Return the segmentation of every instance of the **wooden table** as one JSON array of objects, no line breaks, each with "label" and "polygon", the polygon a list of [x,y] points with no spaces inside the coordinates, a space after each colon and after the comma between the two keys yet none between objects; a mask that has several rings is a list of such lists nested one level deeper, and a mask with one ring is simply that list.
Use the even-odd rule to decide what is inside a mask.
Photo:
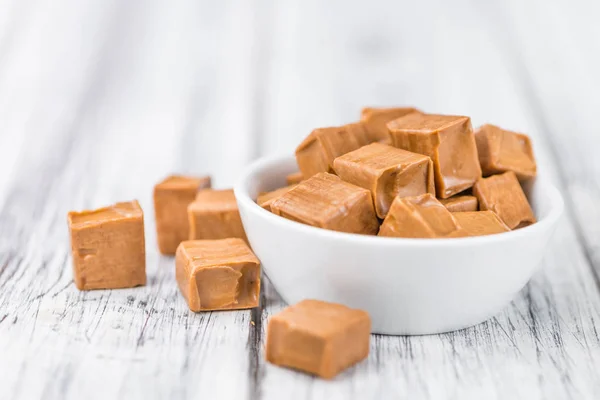
[{"label": "wooden table", "polygon": [[[487,2],[473,0],[394,3],[333,1],[222,2],[180,1],[0,0],[0,375],[0,399],[147,399],[151,398],[254,399],[441,399],[600,399],[600,172],[598,116],[600,112],[600,31],[598,2],[555,0]],[[284,306],[273,287],[266,283],[260,310],[191,314],[175,286],[173,260],[156,252],[151,195],[153,184],[170,172],[210,173],[218,187],[229,187],[248,163],[261,155],[290,153],[311,128],[356,120],[361,106],[366,105],[415,105],[427,111],[471,115],[475,125],[491,122],[532,135],[541,173],[553,179],[565,197],[567,210],[539,272],[502,313],[475,327],[454,333],[419,337],[373,336],[369,359],[330,382],[269,365],[264,360],[265,327],[269,317]],[[80,292],[73,286],[66,220],[67,210],[92,208],[137,197],[146,212],[148,286],[133,289]]]}]

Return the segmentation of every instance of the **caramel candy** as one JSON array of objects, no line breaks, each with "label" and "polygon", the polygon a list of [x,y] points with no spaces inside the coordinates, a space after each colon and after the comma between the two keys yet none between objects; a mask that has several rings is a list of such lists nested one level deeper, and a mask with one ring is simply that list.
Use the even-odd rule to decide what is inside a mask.
[{"label": "caramel candy", "polygon": [[217,190],[205,189],[197,193],[196,198],[188,207],[188,215],[190,227],[189,239],[213,239],[240,238],[247,241],[246,235],[241,220],[233,190]]},{"label": "caramel candy", "polygon": [[387,144],[391,143],[391,138],[386,124],[391,121],[415,112],[419,112],[417,109],[409,107],[391,108],[377,108],[365,107],[361,113],[361,119],[372,142],[379,142]]},{"label": "caramel candy", "polygon": [[394,146],[431,157],[434,164],[435,179],[437,196],[441,198],[448,198],[471,187],[481,176],[481,172],[476,145],[469,117],[459,116],[434,115],[417,113],[413,113],[404,117],[391,121],[388,125]]},{"label": "caramel candy", "polygon": [[262,193],[257,197],[257,204],[262,207],[271,212],[271,203],[278,198],[292,189],[297,185],[295,183],[294,185],[286,186],[275,190],[270,192]]},{"label": "caramel candy", "polygon": [[508,171],[513,171],[521,181],[531,178],[536,176],[536,162],[534,157],[531,143],[529,137],[525,135],[505,130],[493,125],[488,124],[482,126],[475,132],[475,136],[481,168],[484,176],[487,176]]},{"label": "caramel candy", "polygon": [[296,149],[296,157],[299,168],[304,178],[308,178],[320,172],[333,172],[333,162],[335,158],[354,150],[369,143],[367,135],[363,125],[359,122],[338,127],[320,128],[314,130]]},{"label": "caramel candy", "polygon": [[484,211],[489,210],[495,212],[498,216],[510,229],[514,229],[526,226],[536,222],[533,212],[514,172],[510,171],[503,174],[481,179],[474,185],[473,190],[474,195],[478,198],[480,210]]},{"label": "caramel candy", "polygon": [[478,201],[476,197],[471,195],[456,195],[446,199],[440,199],[440,202],[451,212],[461,212],[478,211]]},{"label": "caramel candy", "polygon": [[474,212],[457,212],[453,213],[454,218],[456,219],[462,230],[465,236],[479,236],[502,233],[510,230],[494,212],[490,211],[478,211]]},{"label": "caramel candy", "polygon": [[366,358],[369,353],[369,347],[371,324],[370,318],[367,312],[349,308],[343,305],[314,300],[305,300],[287,308],[269,320],[266,347],[266,359],[270,362],[277,365],[296,369],[328,379],[335,377],[340,372]]},{"label": "caramel candy", "polygon": [[377,233],[379,224],[374,209],[370,191],[343,181],[337,176],[326,173],[320,173],[300,183],[271,203],[271,211],[275,214],[294,221],[330,230],[352,233],[369,234],[373,235]]},{"label": "caramel candy", "polygon": [[435,193],[433,170],[433,164],[429,157],[378,143],[373,143],[334,159],[334,169],[337,175],[345,181],[370,190],[373,198],[377,214],[380,218],[384,219],[395,196],[403,197],[420,195],[426,193]]},{"label": "caramel candy", "polygon": [[456,237],[460,236],[460,228],[457,222],[450,212],[433,196],[428,193],[419,196],[402,198],[398,197],[394,200],[388,214],[380,228],[379,236],[399,237],[408,238],[435,238]]},{"label": "caramel candy", "polygon": [[296,184],[301,182],[304,179],[302,174],[301,172],[297,172],[292,174],[287,175],[286,180],[287,184],[290,185]]},{"label": "caramel candy", "polygon": [[143,211],[137,201],[119,203],[92,211],[68,212],[68,220],[70,232],[73,263],[74,279],[77,288],[81,290],[127,288],[146,284],[144,230]]},{"label": "caramel candy", "polygon": [[218,240],[197,240],[185,241],[180,244],[176,253],[176,277],[181,293],[186,300],[190,309],[195,312],[203,311],[252,308],[259,306],[260,282],[260,262],[242,239],[234,238]]},{"label": "caramel candy", "polygon": [[210,177],[205,177],[199,178],[173,175],[168,177],[154,187],[154,203],[158,246],[161,253],[166,254],[174,254],[180,242],[188,239],[189,231],[189,224],[187,210],[188,205],[193,202],[199,189],[209,188],[211,185],[211,181]]}]

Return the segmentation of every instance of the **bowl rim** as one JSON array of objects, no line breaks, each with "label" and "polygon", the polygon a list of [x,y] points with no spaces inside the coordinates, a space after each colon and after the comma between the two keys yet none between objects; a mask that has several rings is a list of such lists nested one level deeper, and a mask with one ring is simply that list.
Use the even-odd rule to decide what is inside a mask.
[{"label": "bowl rim", "polygon": [[549,198],[550,210],[544,217],[534,224],[517,230],[491,235],[472,237],[430,239],[426,238],[407,238],[385,237],[333,231],[300,223],[277,216],[259,206],[249,195],[249,179],[267,169],[276,167],[278,165],[292,162],[293,156],[266,156],[258,159],[251,163],[234,185],[234,191],[237,202],[250,212],[266,220],[283,228],[295,230],[303,233],[321,237],[325,240],[341,240],[352,243],[358,243],[384,247],[394,247],[403,246],[441,248],[449,247],[470,247],[477,244],[495,243],[505,241],[518,240],[525,237],[536,235],[553,227],[561,217],[564,207],[564,201],[558,189],[545,178],[536,177],[536,186],[541,185],[543,193]]}]

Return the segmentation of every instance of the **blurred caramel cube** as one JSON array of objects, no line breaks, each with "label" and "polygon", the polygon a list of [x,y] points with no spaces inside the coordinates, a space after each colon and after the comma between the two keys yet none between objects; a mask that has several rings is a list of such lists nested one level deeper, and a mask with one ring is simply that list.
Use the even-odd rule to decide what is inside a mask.
[{"label": "blurred caramel cube", "polygon": [[211,181],[210,177],[193,177],[173,175],[168,177],[159,183],[154,187],[154,203],[158,246],[161,254],[174,254],[180,242],[188,239],[189,231],[189,223],[187,209],[188,205],[193,202],[199,189],[209,188],[211,185]]},{"label": "blurred caramel cube", "polygon": [[300,172],[295,172],[297,173],[293,173],[286,176],[286,181],[287,185],[291,185],[299,183],[304,179],[302,173]]},{"label": "blurred caramel cube", "polygon": [[259,303],[260,287],[260,262],[242,239],[233,238],[218,240],[199,240],[185,241],[180,244],[176,253],[176,277],[181,293],[186,300],[190,309],[194,312],[216,310],[243,309],[257,307]]},{"label": "blurred caramel cube", "polygon": [[521,181],[535,177],[537,169],[532,147],[529,136],[505,130],[493,125],[488,124],[482,126],[475,131],[475,135],[481,168],[484,176],[492,175],[509,171],[513,171]]},{"label": "blurred caramel cube", "polygon": [[455,218],[460,226],[464,236],[479,236],[502,233],[510,230],[498,216],[493,211],[477,211],[473,212],[457,212],[453,213],[454,218]]},{"label": "blurred caramel cube", "polygon": [[146,284],[145,255],[145,244],[143,212],[137,201],[119,203],[92,211],[69,212],[68,219],[71,238],[71,246],[73,262],[74,280],[78,290],[127,288]]},{"label": "blurred caramel cube", "polygon": [[362,109],[361,116],[361,120],[365,126],[371,142],[378,142],[386,144],[391,144],[391,139],[387,125],[391,121],[415,112],[420,112],[416,109],[411,107],[383,108],[378,108],[366,107]]},{"label": "blurred caramel cube", "polygon": [[310,135],[296,148],[296,159],[301,173],[304,178],[308,178],[320,172],[333,172],[333,162],[335,158],[354,150],[369,143],[367,135],[364,127],[360,122],[337,127],[319,128],[312,131]]},{"label": "blurred caramel cube", "polygon": [[271,211],[275,214],[294,221],[330,230],[352,233],[369,234],[373,235],[377,233],[379,224],[375,212],[370,191],[343,181],[337,176],[326,173],[320,173],[302,182],[275,200],[271,204]]},{"label": "blurred caramel cube", "polygon": [[257,197],[257,204],[262,207],[271,212],[271,203],[278,198],[292,189],[297,185],[295,184],[280,188],[270,192],[262,193]]},{"label": "blurred caramel cube", "polygon": [[446,199],[440,199],[440,202],[451,212],[463,212],[478,211],[478,201],[476,197],[472,195],[456,195]]},{"label": "blurred caramel cube", "polygon": [[193,240],[197,239],[210,240],[230,238],[240,238],[247,241],[246,235],[244,230],[233,190],[229,189],[225,190],[218,190],[206,189],[198,192],[195,199],[188,207],[188,215],[190,228],[189,239]]},{"label": "blurred caramel cube", "polygon": [[385,218],[393,200],[397,196],[401,197],[414,196],[426,193],[435,194],[433,167],[431,159],[427,156],[407,151],[379,143],[373,143],[334,159],[334,169],[337,175],[343,180],[371,191],[378,217]]},{"label": "blurred caramel cube", "polygon": [[335,377],[340,372],[366,358],[369,353],[369,347],[371,324],[370,318],[367,312],[349,308],[344,305],[314,300],[305,300],[287,308],[269,320],[267,331],[266,359],[273,364],[296,369],[328,379]]},{"label": "blurred caramel cube", "polygon": [[413,113],[388,123],[393,146],[429,156],[433,160],[437,196],[441,198],[448,198],[471,187],[481,176],[481,172],[476,145],[469,117]]},{"label": "blurred caramel cube", "polygon": [[480,210],[484,211],[489,210],[495,212],[502,221],[511,229],[517,229],[531,224],[536,222],[533,212],[519,182],[515,173],[510,171],[503,174],[481,179],[474,185],[473,190],[474,195],[478,198]]},{"label": "blurred caramel cube", "polygon": [[460,236],[460,228],[457,222],[450,212],[433,196],[429,193],[418,196],[402,198],[398,197],[394,200],[388,214],[380,228],[379,236],[411,238],[438,238],[455,237]]}]

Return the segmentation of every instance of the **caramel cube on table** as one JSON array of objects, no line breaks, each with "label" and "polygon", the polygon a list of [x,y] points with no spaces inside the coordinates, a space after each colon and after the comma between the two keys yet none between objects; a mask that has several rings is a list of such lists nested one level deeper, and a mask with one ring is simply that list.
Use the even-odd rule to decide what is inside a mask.
[{"label": "caramel cube on table", "polygon": [[257,204],[266,210],[271,211],[271,203],[278,198],[292,189],[296,186],[296,184],[288,186],[282,187],[270,192],[261,193],[257,198]]},{"label": "caramel cube on table", "polygon": [[493,125],[488,124],[482,126],[475,131],[475,135],[481,168],[484,176],[492,175],[509,171],[513,171],[521,181],[523,181],[536,176],[537,168],[530,139],[527,135],[505,130]]},{"label": "caramel cube on table", "polygon": [[154,187],[154,203],[158,246],[161,253],[170,255],[174,254],[180,242],[188,239],[189,231],[189,222],[187,209],[189,204],[194,201],[196,195],[200,189],[208,188],[212,185],[210,177],[191,177],[174,175],[168,177]]},{"label": "caramel cube on table", "polygon": [[320,173],[304,181],[275,200],[271,204],[271,211],[275,214],[291,220],[313,226],[336,231],[351,233],[368,234],[373,235],[377,233],[379,225],[375,212],[370,191],[343,181],[337,176],[326,173]]},{"label": "caramel cube on table", "polygon": [[73,262],[74,280],[78,290],[128,288],[146,284],[145,254],[145,244],[143,212],[137,201],[119,203],[92,211],[70,212],[68,218],[71,240],[71,246]]},{"label": "caramel cube on table", "polygon": [[511,229],[515,229],[530,225],[536,222],[532,209],[514,172],[510,171],[503,174],[491,176],[487,178],[480,179],[473,187],[473,194],[478,198],[480,210],[484,211],[489,210],[495,212],[502,221]]},{"label": "caramel cube on table", "polygon": [[502,233],[510,230],[498,216],[493,211],[478,211],[474,212],[457,212],[453,213],[454,218],[456,219],[462,230],[463,236],[479,236]]},{"label": "caramel cube on table", "polygon": [[343,305],[314,300],[305,300],[287,308],[269,320],[266,347],[266,357],[268,361],[274,364],[299,370],[328,379],[335,377],[340,372],[366,358],[369,353],[369,347],[371,324],[370,317],[365,311],[349,308]]},{"label": "caramel cube on table", "polygon": [[312,131],[310,135],[298,146],[295,153],[297,162],[301,173],[304,178],[308,178],[320,172],[333,172],[333,161],[337,157],[359,148],[369,143],[367,135],[364,126],[360,123],[353,123],[338,127],[319,128]]},{"label": "caramel cube on table", "polygon": [[304,178],[301,172],[295,172],[297,173],[293,173],[286,176],[286,181],[287,185],[292,185],[300,183]]},{"label": "caramel cube on table", "polygon": [[371,191],[378,217],[385,218],[393,200],[397,196],[401,197],[414,196],[426,193],[435,194],[433,167],[431,159],[427,156],[407,151],[379,143],[373,143],[334,159],[334,169],[337,175],[343,180]]},{"label": "caramel cube on table", "polygon": [[472,195],[456,195],[446,199],[440,199],[440,202],[451,212],[463,212],[478,211],[478,201],[476,197]]},{"label": "caramel cube on table", "polygon": [[413,113],[388,123],[393,146],[429,156],[434,164],[435,181],[437,197],[446,198],[470,188],[482,175],[470,119],[469,117]]},{"label": "caramel cube on table", "polygon": [[180,244],[176,253],[176,277],[181,293],[186,300],[191,311],[197,312],[202,311],[239,309],[253,308],[259,306],[260,282],[260,262],[243,240],[235,238],[216,240],[197,240],[185,241]]},{"label": "caramel cube on table", "polygon": [[240,238],[247,241],[247,238],[242,223],[234,193],[232,189],[220,190],[205,189],[198,192],[195,199],[188,207],[188,214],[190,230],[188,239],[192,240],[197,239],[209,240],[231,238]]},{"label": "caramel cube on table", "polygon": [[380,228],[379,236],[410,238],[438,238],[457,237],[461,236],[460,227],[452,214],[435,197],[430,194],[425,194],[419,196],[402,198],[398,197],[394,200],[388,214]]},{"label": "caramel cube on table", "polygon": [[371,142],[378,142],[386,144],[391,144],[391,139],[387,125],[391,121],[415,112],[420,112],[416,109],[411,107],[381,108],[366,107],[362,109],[361,116],[361,120],[365,126]]}]

